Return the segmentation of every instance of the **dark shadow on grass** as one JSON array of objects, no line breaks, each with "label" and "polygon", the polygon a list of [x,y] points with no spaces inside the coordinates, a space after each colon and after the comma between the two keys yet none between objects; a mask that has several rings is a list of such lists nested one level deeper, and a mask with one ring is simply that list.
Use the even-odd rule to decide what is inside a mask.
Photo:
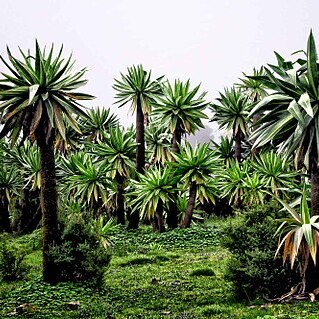
[{"label": "dark shadow on grass", "polygon": [[190,276],[215,276],[215,272],[210,268],[201,268],[193,270],[190,274]]}]

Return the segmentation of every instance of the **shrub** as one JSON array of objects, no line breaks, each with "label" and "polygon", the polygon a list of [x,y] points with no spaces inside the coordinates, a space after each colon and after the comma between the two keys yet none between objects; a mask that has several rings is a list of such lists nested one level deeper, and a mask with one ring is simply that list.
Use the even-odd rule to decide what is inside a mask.
[{"label": "shrub", "polygon": [[21,279],[25,276],[27,271],[27,267],[25,263],[25,258],[27,254],[27,251],[21,247],[11,243],[6,235],[2,235],[0,238],[0,278],[5,281],[11,281]]},{"label": "shrub", "polygon": [[111,256],[110,251],[102,245],[100,236],[95,230],[90,223],[87,223],[79,216],[68,221],[67,225],[62,226],[63,230],[62,233],[61,244],[52,248],[52,255],[56,263],[60,270],[61,281],[81,282],[85,281],[89,284],[95,286],[101,286],[106,266],[109,264]]},{"label": "shrub", "polygon": [[241,220],[236,224],[229,226],[226,230],[228,235],[224,245],[231,251],[232,257],[228,265],[227,277],[235,284],[235,292],[238,299],[251,299],[260,296],[274,297],[279,296],[286,292],[300,279],[295,270],[291,271],[288,266],[284,266],[281,258],[274,258],[275,252],[277,248],[278,242],[274,235],[279,225],[276,219],[284,217],[285,213],[280,211],[281,207],[275,202],[266,205],[260,206],[255,209],[244,214]]}]

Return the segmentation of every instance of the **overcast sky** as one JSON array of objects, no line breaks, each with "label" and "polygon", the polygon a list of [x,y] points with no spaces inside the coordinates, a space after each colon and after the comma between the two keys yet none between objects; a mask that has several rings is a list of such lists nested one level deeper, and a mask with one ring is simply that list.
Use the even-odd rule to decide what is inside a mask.
[{"label": "overcast sky", "polygon": [[250,73],[253,68],[274,61],[274,49],[286,57],[298,49],[305,49],[308,35],[311,27],[319,45],[319,0],[173,0],[44,0],[2,0],[0,12],[0,53],[4,55],[6,44],[14,51],[19,45],[22,49],[34,48],[34,38],[38,39],[41,45],[49,45],[53,42],[57,45],[64,44],[66,55],[72,51],[77,62],[75,67],[79,69],[85,66],[89,69],[87,76],[89,83],[82,91],[97,96],[92,105],[110,107],[121,116],[122,125],[132,121],[127,116],[128,107],[121,110],[112,105],[114,101],[113,79],[119,77],[119,72],[125,72],[128,66],[141,63],[147,69],[152,69],[154,76],[166,75],[171,81],[177,78],[184,80],[190,78],[193,85],[202,82],[202,89],[208,91],[208,99],[213,100],[224,87],[231,86],[243,72]]}]

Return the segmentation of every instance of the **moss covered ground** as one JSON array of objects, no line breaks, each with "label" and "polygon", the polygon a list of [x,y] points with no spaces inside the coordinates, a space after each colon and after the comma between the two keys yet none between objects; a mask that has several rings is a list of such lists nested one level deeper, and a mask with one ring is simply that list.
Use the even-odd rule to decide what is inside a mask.
[{"label": "moss covered ground", "polygon": [[[39,235],[29,235],[15,240],[32,246],[32,251],[27,257],[29,271],[26,279],[9,283],[0,282],[0,318],[66,318],[119,319],[129,318],[162,319],[168,318],[183,319],[219,318],[248,319],[314,319],[319,317],[319,306],[315,303],[297,303],[285,305],[270,304],[263,300],[252,301],[245,303],[234,300],[232,283],[227,280],[226,271],[229,253],[221,244],[224,236],[223,227],[226,221],[215,220],[203,225],[199,225],[183,230],[179,229],[161,234],[155,234],[145,226],[136,231],[126,231],[120,228],[112,233],[113,255],[112,260],[105,274],[105,286],[100,289],[94,289],[84,285],[66,283],[50,286],[41,282],[41,253],[37,243]],[[78,302],[79,306],[71,307],[68,302]]]}]

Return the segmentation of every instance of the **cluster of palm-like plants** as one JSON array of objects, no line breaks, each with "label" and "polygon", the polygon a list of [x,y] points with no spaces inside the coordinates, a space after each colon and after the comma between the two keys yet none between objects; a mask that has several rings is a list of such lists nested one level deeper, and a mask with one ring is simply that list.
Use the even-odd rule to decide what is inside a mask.
[{"label": "cluster of palm-like plants", "polygon": [[[309,257],[316,261],[318,239],[319,191],[319,121],[318,117],[319,85],[319,71],[314,40],[310,33],[306,56],[293,62],[286,61],[276,53],[278,65],[270,65],[254,70],[251,76],[245,74],[240,83],[222,92],[213,104],[205,100],[206,92],[202,92],[200,85],[192,87],[190,81],[163,81],[163,77],[152,79],[152,71],[145,71],[142,65],[129,67],[114,83],[116,104],[120,107],[131,103],[131,111],[136,114],[136,127],[125,129],[119,125],[119,121],[109,108],[98,108],[84,111],[79,102],[94,97],[75,91],[87,82],[83,79],[86,69],[72,74],[73,61],[71,56],[66,60],[62,58],[62,48],[55,54],[53,45],[48,51],[41,50],[37,42],[34,54],[21,52],[21,60],[14,57],[8,48],[8,63],[2,56],[0,58],[11,74],[3,73],[0,82],[0,111],[1,117],[0,148],[0,231],[10,231],[11,198],[19,198],[23,218],[30,219],[26,203],[40,198],[43,235],[43,279],[51,283],[58,280],[57,270],[50,254],[51,247],[59,243],[58,208],[67,206],[66,214],[81,214],[85,211],[100,234],[101,242],[108,245],[104,235],[109,225],[113,225],[115,218],[118,224],[128,224],[128,228],[137,228],[141,219],[149,220],[156,231],[162,232],[167,228],[190,227],[196,210],[202,206],[213,205],[222,199],[235,209],[241,210],[261,204],[273,197],[277,198],[293,217],[285,220],[277,232],[283,236],[277,252],[284,246],[284,262],[289,255],[292,266],[301,251],[301,273],[305,275]],[[203,120],[208,119],[207,109],[213,110],[212,121],[216,121],[221,129],[228,131],[230,135],[223,136],[219,142],[192,146],[186,141],[186,136],[204,127]],[[311,209],[307,207],[306,193],[301,191],[311,178]],[[296,199],[302,192],[300,213],[284,202]]]},{"label": "cluster of palm-like plants", "polygon": [[[307,49],[303,57],[291,62],[276,54],[278,65],[268,65],[265,69],[266,75],[255,77],[270,90],[271,94],[259,102],[251,112],[250,117],[257,113],[261,116],[255,124],[255,129],[251,138],[256,146],[260,147],[264,145],[271,144],[277,147],[278,151],[287,157],[292,156],[298,169],[304,171],[310,178],[311,198],[311,207],[309,211],[305,194],[303,194],[299,213],[292,210],[289,205],[284,204],[285,208],[292,214],[293,218],[286,221],[283,227],[279,229],[278,233],[284,236],[284,257],[290,254],[292,266],[298,253],[301,257],[301,274],[305,273],[308,262],[307,256],[311,253],[315,265],[317,257],[316,253],[319,235],[316,223],[319,212],[319,171],[318,166],[319,150],[318,125],[319,121],[318,104],[319,70],[317,60],[317,53],[314,38],[311,31],[308,40]],[[303,282],[301,292],[305,291],[305,284]]]},{"label": "cluster of palm-like plants", "polygon": [[[170,225],[171,216],[177,221],[178,212],[176,202],[183,212],[182,227],[189,227],[192,219],[192,215],[197,202],[207,202],[214,203],[216,197],[226,198],[233,207],[242,209],[264,203],[274,196],[282,202],[296,199],[300,195],[303,182],[307,184],[310,176],[311,192],[311,210],[305,208],[305,195],[302,196],[301,215],[293,214],[294,218],[300,225],[291,229],[291,220],[285,221],[289,226],[280,228],[279,233],[285,233],[284,261],[290,253],[292,264],[296,257],[298,249],[302,247],[305,254],[311,254],[314,262],[317,244],[317,217],[310,217],[319,215],[319,173],[318,164],[319,152],[318,127],[319,73],[316,50],[313,35],[309,35],[306,56],[293,62],[286,61],[276,52],[278,65],[270,65],[253,70],[253,75],[244,74],[240,84],[225,90],[214,103],[207,103],[204,98],[207,92],[199,93],[200,85],[191,90],[189,81],[162,82],[150,80],[150,73],[144,71],[141,66],[128,69],[128,75],[122,75],[122,81],[118,81],[114,87],[118,91],[117,98],[121,106],[129,102],[138,110],[137,133],[137,142],[140,149],[136,152],[143,155],[143,161],[137,157],[138,178],[128,183],[129,194],[134,212],[139,211],[141,218],[158,219],[157,229],[163,230],[163,215]],[[204,125],[202,120],[207,118],[205,111],[208,105],[214,113],[212,120],[217,122],[220,128],[230,132],[230,138],[223,137],[219,143],[214,143],[214,153],[206,144],[193,148],[181,138],[187,134],[192,134]],[[148,120],[141,123],[145,114],[152,119],[151,124],[147,131],[147,144],[144,139],[144,124],[149,125]],[[145,168],[145,144],[151,157]],[[143,190],[147,190],[147,196],[143,197]],[[141,107],[144,102],[144,114]]]},{"label": "cluster of palm-like plants", "polygon": [[305,59],[299,59],[294,63],[286,63],[283,58],[278,57],[278,66],[269,65],[269,68],[265,68],[267,75],[260,79],[271,89],[273,93],[256,105],[250,114],[252,115],[258,112],[261,116],[258,122],[258,126],[254,132],[252,137],[255,141],[255,146],[262,146],[268,143],[272,143],[288,156],[293,155],[297,164],[304,164],[310,176],[311,182],[311,211],[313,215],[319,214],[319,181],[318,156],[319,152],[318,125],[318,121],[319,71],[317,63],[317,54],[314,39],[311,32],[308,41],[308,45]]},{"label": "cluster of palm-like plants", "polygon": [[273,152],[265,152],[257,155],[252,159],[247,159],[240,164],[236,161],[231,161],[230,165],[226,166],[221,170],[219,170],[217,176],[218,180],[217,182],[222,197],[227,198],[230,204],[237,208],[242,208],[264,203],[272,195],[281,198],[289,198],[293,194],[298,194],[298,186],[295,180],[298,175],[298,171],[293,168],[293,163]]},{"label": "cluster of palm-like plants", "polygon": [[37,42],[34,54],[21,52],[22,59],[15,58],[8,49],[9,62],[0,57],[11,74],[1,73],[3,78],[0,82],[1,136],[12,144],[1,147],[1,159],[0,176],[1,217],[4,230],[11,230],[10,219],[10,203],[12,195],[19,196],[23,220],[30,221],[31,206],[26,205],[36,199],[42,213],[43,245],[43,280],[53,283],[59,279],[58,271],[50,252],[52,246],[58,245],[60,240],[58,223],[60,207],[70,207],[62,212],[76,215],[82,210],[90,213],[85,217],[95,219],[102,225],[106,219],[116,216],[118,223],[124,224],[129,220],[129,228],[136,228],[140,218],[151,219],[155,230],[164,231],[166,220],[169,227],[176,227],[179,213],[175,201],[180,197],[187,198],[188,206],[181,223],[183,227],[190,227],[193,211],[198,202],[214,202],[216,188],[212,180],[214,157],[207,144],[193,148],[189,144],[183,145],[182,136],[193,133],[203,126],[202,120],[208,117],[204,112],[209,103],[204,98],[207,92],[200,92],[200,85],[192,88],[189,80],[184,82],[178,80],[172,85],[168,81],[163,83],[162,78],[152,79],[151,72],[146,72],[141,65],[128,68],[128,75],[121,74],[121,80],[115,80],[116,102],[120,106],[131,103],[132,111],[136,113],[136,129],[123,129],[116,118],[107,107],[84,111],[78,101],[93,99],[93,96],[76,91],[87,82],[83,79],[86,69],[72,73],[73,62],[71,56],[64,60],[62,47],[56,55],[53,47],[41,50]]},{"label": "cluster of palm-like plants", "polygon": [[193,149],[188,142],[183,149],[181,149],[179,154],[173,154],[175,161],[171,163],[171,167],[174,169],[175,173],[178,178],[180,183],[184,189],[188,189],[188,204],[185,216],[180,225],[185,228],[190,227],[196,200],[199,194],[202,200],[205,199],[213,202],[216,189],[208,186],[210,181],[213,177],[214,170],[218,165],[218,161],[211,150],[209,148],[209,144],[197,145]]},{"label": "cluster of palm-like plants", "polygon": [[102,164],[110,168],[110,178],[115,181],[117,189],[116,194],[116,214],[118,223],[125,224],[125,206],[124,197],[125,189],[128,179],[133,178],[135,174],[134,161],[136,150],[136,144],[134,141],[134,136],[132,131],[128,130],[125,131],[117,126],[118,127],[109,129],[109,133],[104,135],[105,141],[104,143],[100,142],[97,144],[93,145],[92,152],[102,159],[103,157]]}]

